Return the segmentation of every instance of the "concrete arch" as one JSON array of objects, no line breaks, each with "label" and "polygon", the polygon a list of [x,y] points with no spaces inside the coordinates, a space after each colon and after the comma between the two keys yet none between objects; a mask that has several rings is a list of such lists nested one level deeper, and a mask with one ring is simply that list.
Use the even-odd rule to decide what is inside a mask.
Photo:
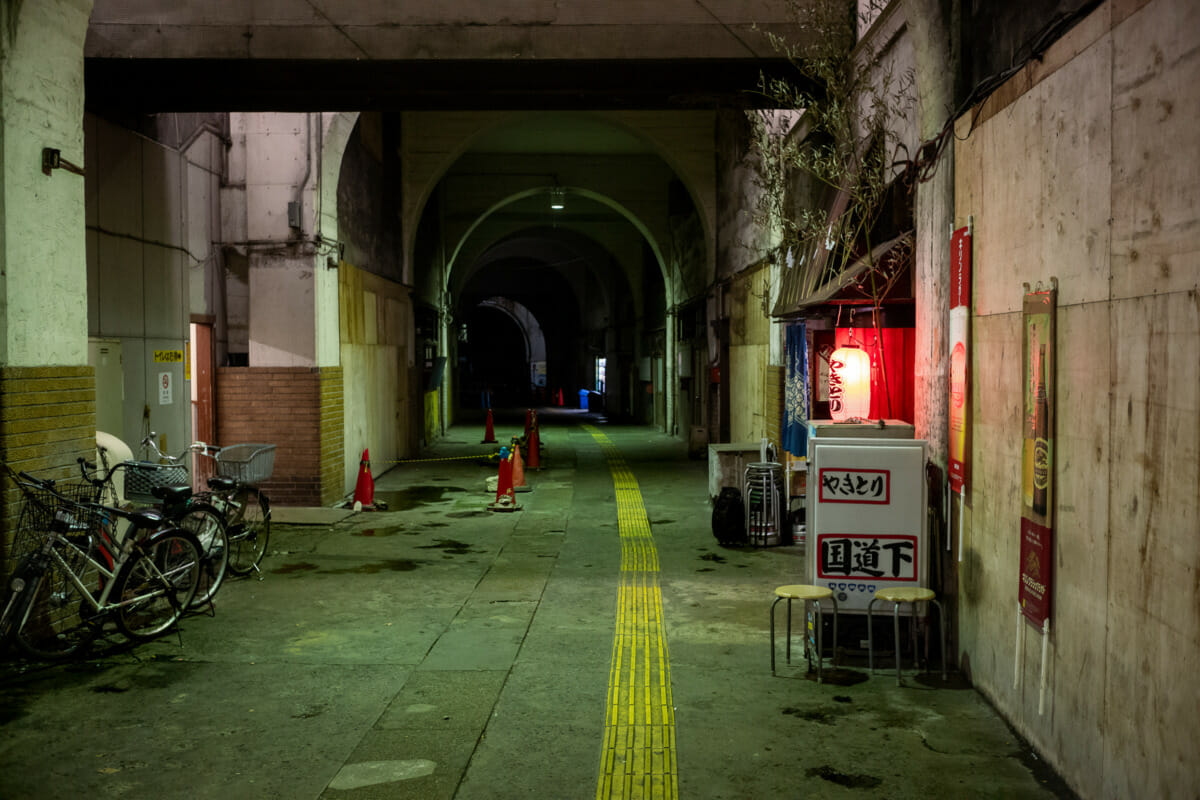
[{"label": "concrete arch", "polygon": [[510,318],[522,332],[526,344],[525,360],[530,362],[545,359],[546,355],[545,337],[538,320],[523,304],[504,297],[497,296],[483,300],[476,305],[480,307],[492,308],[503,313]]},{"label": "concrete arch", "polygon": [[[586,264],[592,267],[611,262],[624,279],[623,289],[636,305],[642,301],[641,288],[637,283],[629,281],[628,267],[622,263],[622,258],[604,243],[589,234],[569,228],[561,228],[548,225],[529,225],[523,222],[514,222],[511,230],[502,230],[488,243],[477,250],[468,243],[464,246],[469,249],[459,253],[460,268],[447,278],[451,294],[458,298],[477,272],[515,252],[527,253],[530,246],[535,243],[539,246],[539,258],[550,256]],[[603,298],[605,308],[614,309],[616,305],[613,290],[606,282],[598,281],[597,288]],[[555,262],[543,261],[549,267]],[[563,276],[570,282],[570,276]]]},{"label": "concrete arch", "polygon": [[[712,142],[706,144],[707,149],[673,146],[651,132],[670,129],[659,112],[596,112],[592,111],[548,112],[514,112],[473,112],[478,122],[428,164],[415,165],[415,172],[422,176],[421,183],[405,194],[413,199],[404,203],[403,246],[406,282],[412,282],[411,268],[415,257],[416,231],[437,186],[459,160],[483,137],[526,120],[565,114],[596,119],[646,143],[651,153],[659,158],[684,185],[701,222],[705,246],[705,270],[708,276],[715,275],[717,214],[715,192],[715,166],[711,164]],[[668,303],[671,307],[684,298],[676,297],[684,283],[682,276],[671,276],[671,267],[662,256],[661,251],[656,250],[668,291]],[[711,112],[672,112],[667,118],[693,119],[689,115],[697,115],[694,124],[710,132],[714,124]],[[459,115],[446,114],[445,122],[460,130],[466,127]],[[707,153],[706,159],[696,159],[696,164],[689,164],[682,153]],[[408,131],[407,123],[405,141],[412,140],[417,131]],[[687,126],[680,123],[676,130],[686,130]],[[705,125],[699,126],[699,117],[703,117]],[[428,114],[432,119],[444,119],[433,114]],[[406,152],[406,159],[413,155]]]},{"label": "concrete arch", "polygon": [[339,235],[337,192],[342,163],[346,148],[358,122],[360,112],[323,113],[322,126],[322,140],[319,144],[320,162],[319,182],[315,192],[315,231],[321,238],[338,241]]},{"label": "concrete arch", "polygon": [[608,207],[623,217],[642,235],[657,262],[665,286],[668,308],[674,301],[674,287],[669,274],[668,266],[659,245],[651,231],[633,212],[614,199],[600,193],[580,187],[557,187],[545,186],[514,193],[498,201],[479,215],[464,232],[455,245],[447,261],[441,291],[443,296],[450,290],[450,278],[458,264],[458,257],[467,242],[484,221],[505,208],[530,197],[549,193],[553,190],[562,190],[569,196],[585,197]]}]

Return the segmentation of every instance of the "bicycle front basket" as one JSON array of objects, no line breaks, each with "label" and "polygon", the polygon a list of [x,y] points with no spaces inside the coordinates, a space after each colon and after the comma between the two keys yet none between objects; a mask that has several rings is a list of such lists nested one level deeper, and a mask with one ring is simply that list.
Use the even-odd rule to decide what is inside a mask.
[{"label": "bicycle front basket", "polygon": [[184,466],[160,464],[149,462],[125,462],[124,494],[127,499],[136,503],[154,504],[160,501],[154,496],[153,491],[156,487],[168,487],[191,486],[187,470]]},{"label": "bicycle front basket", "polygon": [[272,475],[276,446],[272,444],[260,444],[246,443],[224,447],[216,454],[217,470],[220,476],[234,479],[242,483],[254,484],[268,480]]}]

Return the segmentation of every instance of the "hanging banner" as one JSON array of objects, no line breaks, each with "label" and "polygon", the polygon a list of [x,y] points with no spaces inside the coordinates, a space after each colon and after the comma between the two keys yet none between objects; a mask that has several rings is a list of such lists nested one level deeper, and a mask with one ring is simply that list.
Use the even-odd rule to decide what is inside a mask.
[{"label": "hanging banner", "polygon": [[970,283],[972,230],[969,226],[953,231],[951,245],[951,290],[949,320],[950,371],[949,380],[949,476],[951,491],[962,494],[967,481],[968,467],[968,420],[969,355]]},{"label": "hanging banner", "polygon": [[807,426],[810,415],[809,381],[806,337],[804,323],[789,325],[786,329],[785,356],[786,363],[785,380],[785,410],[782,441],[782,448],[796,458],[807,455]]},{"label": "hanging banner", "polygon": [[1053,507],[1054,353],[1057,282],[1052,277],[1050,288],[1044,290],[1040,283],[1032,293],[1026,283],[1023,307],[1023,451],[1019,602],[1022,612],[1028,620],[1039,626],[1047,622],[1051,614],[1053,547],[1052,514]]}]

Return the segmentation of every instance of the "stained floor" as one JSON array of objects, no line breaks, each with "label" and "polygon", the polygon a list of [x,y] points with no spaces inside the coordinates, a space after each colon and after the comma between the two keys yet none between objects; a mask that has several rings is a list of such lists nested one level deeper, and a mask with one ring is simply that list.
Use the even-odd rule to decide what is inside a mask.
[{"label": "stained floor", "polygon": [[[644,428],[611,426],[577,412],[542,415],[543,469],[529,472],[518,512],[489,512],[486,479],[495,474],[476,426],[457,427],[419,462],[373,465],[378,496],[390,510],[358,513],[334,524],[276,524],[262,580],[235,580],[221,589],[212,614],[188,617],[177,634],[134,648],[105,639],[87,658],[62,665],[30,665],[8,653],[0,663],[0,798],[214,798],[455,798],[459,800],[608,797],[759,798],[1069,798],[1061,784],[962,679],[909,673],[902,688],[886,668],[871,677],[854,642],[854,626],[843,620],[843,663],[818,685],[797,652],[787,666],[780,641],[778,677],[771,676],[767,616],[774,586],[799,581],[802,547],[722,548],[712,536],[705,461],[688,460],[683,445]],[[641,499],[656,561],[657,639],[670,707],[649,715],[660,734],[670,723],[672,765],[651,760],[666,751],[650,737],[646,762],[617,769],[631,779],[604,782],[612,683],[615,644],[622,642],[623,603],[623,537],[611,462],[618,452]],[[620,696],[633,712],[655,701],[629,690]],[[522,432],[519,419],[497,425],[499,439]],[[608,452],[583,424],[594,423],[614,449]]]}]

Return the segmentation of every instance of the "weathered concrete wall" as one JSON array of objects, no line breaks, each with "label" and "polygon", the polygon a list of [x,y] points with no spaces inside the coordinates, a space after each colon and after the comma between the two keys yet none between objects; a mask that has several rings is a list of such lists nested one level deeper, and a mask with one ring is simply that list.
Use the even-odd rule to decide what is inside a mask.
[{"label": "weathered concrete wall", "polygon": [[[190,380],[183,361],[155,361],[155,351],[185,351],[189,336],[190,313],[207,314],[205,275],[210,247],[203,236],[190,236],[193,229],[209,234],[211,209],[203,192],[193,206],[189,190],[192,166],[200,167],[204,187],[210,184],[203,165],[191,165],[181,153],[89,114],[84,121],[89,170],[87,178],[87,250],[88,332],[91,337],[120,341],[123,386],[97,384],[97,391],[124,396],[120,428],[107,431],[126,442],[137,454],[143,428],[164,435],[169,450],[179,452],[191,439]],[[165,372],[172,384],[168,403],[159,386]],[[196,273],[198,297],[191,301],[192,273]],[[203,248],[194,255],[190,248],[193,242]]]},{"label": "weathered concrete wall", "polygon": [[[57,478],[73,475],[76,457],[94,452],[95,416],[94,373],[87,363],[86,247],[83,227],[85,203],[84,179],[63,169],[42,174],[42,147],[59,148],[64,159],[81,167],[85,166],[82,120],[84,100],[82,46],[91,5],[88,0],[50,0],[38,3],[0,3],[0,460],[14,468]],[[19,492],[6,477],[0,483],[0,573],[7,573],[10,540],[19,504]]]},{"label": "weathered concrete wall", "polygon": [[237,0],[214,0],[194,8],[186,4],[150,9],[115,0],[98,0],[88,43],[89,57],[250,58],[304,57],[316,59],[533,58],[543,59],[618,58],[745,58],[767,50],[761,28],[779,29],[791,22],[786,3],[776,0],[701,5],[683,0],[665,0],[659,3],[622,2],[565,4],[548,0],[506,0],[491,3],[449,2],[416,5],[344,2],[319,11],[301,0],[288,0],[262,9]]},{"label": "weathered concrete wall", "polygon": [[87,363],[87,311],[85,281],[84,178],[61,168],[45,176],[41,169],[43,147],[59,149],[64,160],[84,168],[83,104],[84,98],[82,46],[91,7],[89,0],[55,0],[29,4],[5,4],[0,11],[0,318],[0,366],[79,365]]},{"label": "weathered concrete wall", "polygon": [[[239,113],[230,115],[232,145],[229,163],[229,189],[222,193],[222,240],[246,253],[249,263],[249,359],[252,366],[336,366],[339,355],[337,315],[336,250],[322,239],[323,212],[318,208],[323,183],[321,136],[327,121],[322,114]],[[297,212],[289,216],[289,204],[296,204]]]},{"label": "weathered concrete wall", "polygon": [[[1200,776],[1191,729],[1200,709],[1200,407],[1200,195],[1191,166],[1200,161],[1199,112],[1194,88],[1200,80],[1200,7],[1188,0],[1153,0],[1143,4],[1111,2],[1103,5],[982,106],[958,121],[956,156],[956,221],[975,216],[971,489],[960,591],[961,656],[975,683],[1084,797],[1194,797]],[[1015,665],[1021,465],[1021,283],[1059,280],[1056,393],[1053,623],[1046,712],[1038,715],[1039,635],[1027,629],[1024,661]]]},{"label": "weathered concrete wall", "polygon": [[765,297],[768,291],[768,269],[764,268],[743,271],[732,283],[728,294],[730,327],[730,363],[727,371],[730,384],[730,442],[758,442],[772,428],[778,432],[779,423],[778,392],[768,388],[773,379],[769,362],[772,325],[764,307]]}]

